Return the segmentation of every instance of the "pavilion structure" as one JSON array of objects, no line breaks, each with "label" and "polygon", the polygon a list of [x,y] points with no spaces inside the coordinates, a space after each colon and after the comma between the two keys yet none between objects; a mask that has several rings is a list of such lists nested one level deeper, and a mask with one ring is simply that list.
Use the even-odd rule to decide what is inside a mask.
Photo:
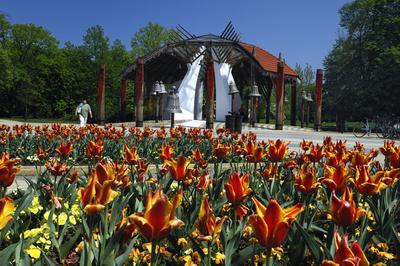
[{"label": "pavilion structure", "polygon": [[[144,100],[149,98],[154,84],[161,81],[168,87],[175,84],[179,89],[179,98],[183,110],[182,119],[187,120],[201,120],[205,117],[207,128],[212,128],[214,120],[219,120],[230,111],[238,112],[248,100],[251,86],[257,85],[261,95],[266,101],[266,119],[268,123],[271,106],[271,94],[274,89],[276,102],[275,107],[276,129],[282,130],[284,121],[284,92],[285,84],[290,84],[291,101],[290,106],[291,113],[290,120],[291,125],[296,125],[296,103],[298,75],[280,56],[277,57],[259,47],[239,41],[239,36],[230,22],[220,35],[209,34],[200,36],[195,36],[182,27],[178,26],[172,39],[163,46],[145,55],[141,56],[132,64],[127,67],[122,75],[121,112],[125,113],[126,99],[126,86],[127,82],[133,81],[135,86],[135,119],[137,127],[143,127],[143,106]],[[230,102],[229,87],[233,83],[238,88],[240,97],[235,101]],[[100,92],[101,96],[105,92]],[[161,110],[161,114],[166,111]]]}]

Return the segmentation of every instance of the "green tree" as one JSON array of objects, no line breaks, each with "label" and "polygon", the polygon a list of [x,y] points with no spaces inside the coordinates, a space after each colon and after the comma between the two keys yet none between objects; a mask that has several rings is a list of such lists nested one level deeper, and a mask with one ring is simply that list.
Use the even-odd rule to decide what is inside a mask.
[{"label": "green tree", "polygon": [[143,55],[148,53],[160,47],[166,43],[174,32],[174,30],[166,28],[158,24],[150,22],[144,27],[134,34],[134,36],[131,41],[132,54],[134,57],[138,55]]},{"label": "green tree", "polygon": [[398,104],[400,97],[400,91],[397,86],[400,82],[400,35],[400,2],[396,0],[356,0],[343,6],[339,12],[341,17],[340,24],[344,33],[339,37],[330,53],[324,60],[326,87],[328,91],[324,114],[335,114],[343,119],[355,119],[359,120],[365,117],[372,117],[376,115],[400,115]]},{"label": "green tree", "polygon": [[52,92],[60,85],[58,83],[61,79],[59,69],[60,66],[57,60],[59,56],[58,42],[48,31],[41,27],[36,26],[32,24],[17,24],[12,26],[10,41],[10,58],[13,63],[14,73],[14,92],[10,96],[11,98],[16,97],[11,101],[17,105],[12,109],[21,110],[16,106],[24,106],[23,114],[26,118],[28,111],[36,115],[42,115],[51,114],[51,106],[47,105],[48,99],[47,97],[52,96]]}]

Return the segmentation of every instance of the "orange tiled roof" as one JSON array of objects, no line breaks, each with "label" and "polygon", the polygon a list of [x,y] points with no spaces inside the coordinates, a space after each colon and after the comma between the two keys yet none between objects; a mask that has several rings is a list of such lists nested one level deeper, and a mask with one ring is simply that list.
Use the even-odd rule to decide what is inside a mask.
[{"label": "orange tiled roof", "polygon": [[[265,70],[269,72],[277,73],[277,64],[279,60],[278,58],[263,49],[256,46],[244,43],[239,43],[242,47],[250,53],[252,53],[254,47],[256,55],[256,59]],[[298,75],[296,71],[295,71],[286,64],[285,65],[284,70],[284,74],[287,75],[291,76],[298,77]]]}]

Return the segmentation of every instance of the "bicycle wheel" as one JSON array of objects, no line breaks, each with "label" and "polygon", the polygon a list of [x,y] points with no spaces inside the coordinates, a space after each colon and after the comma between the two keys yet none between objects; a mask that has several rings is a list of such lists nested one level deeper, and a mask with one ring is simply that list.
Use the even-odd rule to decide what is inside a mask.
[{"label": "bicycle wheel", "polygon": [[364,128],[353,128],[353,133],[355,137],[360,138],[364,136],[367,132],[368,131]]},{"label": "bicycle wheel", "polygon": [[381,127],[377,127],[376,129],[375,127],[375,132],[378,138],[385,138],[386,134],[387,135],[383,128]]}]

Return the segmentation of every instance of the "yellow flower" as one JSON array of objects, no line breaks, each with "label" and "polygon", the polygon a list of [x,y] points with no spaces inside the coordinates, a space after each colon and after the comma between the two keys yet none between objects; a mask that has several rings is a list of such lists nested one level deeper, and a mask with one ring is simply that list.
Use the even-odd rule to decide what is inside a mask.
[{"label": "yellow flower", "polygon": [[30,207],[28,208],[30,212],[36,214],[40,211],[44,209],[43,208],[40,204],[39,200],[37,196],[36,196],[34,197],[33,198],[32,203]]},{"label": "yellow flower", "polygon": [[73,216],[69,216],[69,221],[72,225],[76,225],[76,218]]},{"label": "yellow flower", "polygon": [[24,237],[25,239],[28,238],[32,238],[37,236],[43,232],[43,228],[34,228],[30,230],[26,230],[24,233]]},{"label": "yellow flower", "polygon": [[61,212],[59,216],[56,218],[58,218],[57,221],[58,225],[65,225],[66,222],[68,218],[68,216],[65,212]]},{"label": "yellow flower", "polygon": [[371,246],[369,249],[370,252],[385,260],[392,260],[396,259],[396,256],[394,254],[387,252],[389,249],[389,248],[386,243],[381,243],[377,244],[378,248],[374,247],[376,246]]},{"label": "yellow flower", "polygon": [[218,264],[223,264],[225,257],[225,255],[219,252],[217,252],[215,256],[215,263]]},{"label": "yellow flower", "polygon": [[25,251],[31,258],[35,259],[39,259],[41,255],[41,249],[34,245],[29,245],[31,246],[27,246],[29,247],[25,249]]},{"label": "yellow flower", "polygon": [[13,200],[7,197],[0,199],[0,230],[2,230],[9,222],[13,220],[13,216],[12,215],[15,210],[15,207],[13,203]]},{"label": "yellow flower", "polygon": [[73,216],[78,217],[80,216],[80,208],[78,204],[73,204],[71,207],[71,212]]},{"label": "yellow flower", "polygon": [[178,244],[179,246],[183,246],[187,245],[187,240],[184,238],[179,238],[178,240]]},{"label": "yellow flower", "polygon": [[208,248],[202,248],[204,254],[207,255],[208,255]]},{"label": "yellow flower", "polygon": [[272,255],[277,257],[278,260],[282,260],[282,259],[284,252],[283,248],[281,247],[276,247],[272,249]]}]

